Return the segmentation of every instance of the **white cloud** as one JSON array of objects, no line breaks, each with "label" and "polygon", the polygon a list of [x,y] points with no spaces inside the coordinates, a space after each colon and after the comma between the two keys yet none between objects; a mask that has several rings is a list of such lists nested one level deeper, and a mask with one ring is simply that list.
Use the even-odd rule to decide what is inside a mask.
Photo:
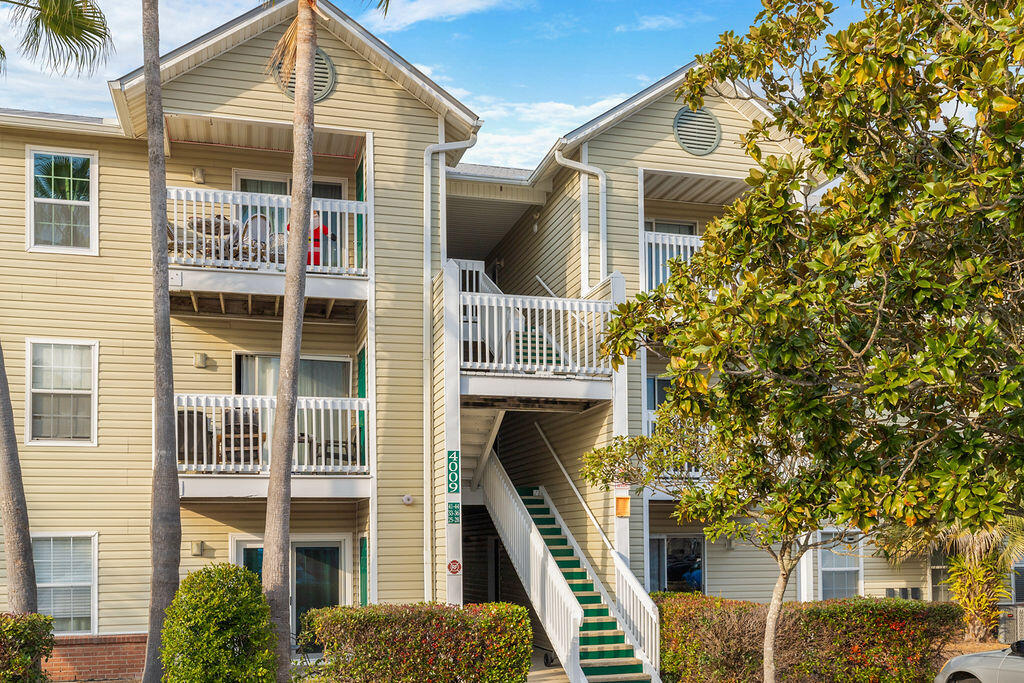
[{"label": "white cloud", "polygon": [[375,9],[366,12],[360,19],[360,23],[373,32],[384,33],[401,31],[419,22],[432,20],[451,21],[465,15],[518,4],[516,0],[460,0],[456,2],[449,0],[392,0],[386,18]]},{"label": "white cloud", "polygon": [[584,104],[553,101],[532,102],[507,100],[485,96],[467,98],[466,102],[485,122],[478,144],[466,154],[466,162],[530,168],[535,167],[558,138],[621,102],[627,95],[615,94]]},{"label": "white cloud", "polygon": [[634,23],[617,25],[615,32],[652,31],[659,31],[679,29],[698,23],[704,23],[712,20],[713,18],[699,11],[683,15],[646,15],[638,17]]}]

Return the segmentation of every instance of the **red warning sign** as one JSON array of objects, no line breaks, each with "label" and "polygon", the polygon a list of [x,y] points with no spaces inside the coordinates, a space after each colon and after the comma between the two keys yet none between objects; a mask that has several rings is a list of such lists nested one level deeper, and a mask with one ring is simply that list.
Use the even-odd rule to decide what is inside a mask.
[{"label": "red warning sign", "polygon": [[447,567],[449,573],[453,575],[457,575],[461,572],[462,568],[462,564],[457,560],[453,560],[448,563]]}]

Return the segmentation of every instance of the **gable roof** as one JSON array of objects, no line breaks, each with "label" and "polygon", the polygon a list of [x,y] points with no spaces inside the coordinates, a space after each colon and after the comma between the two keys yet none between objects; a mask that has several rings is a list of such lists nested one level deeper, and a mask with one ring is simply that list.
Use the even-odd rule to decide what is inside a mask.
[{"label": "gable roof", "polygon": [[[445,118],[446,128],[455,136],[464,138],[480,129],[482,122],[476,114],[350,17],[326,0],[319,0],[318,7],[326,17],[327,29],[370,63],[407,90],[430,109]],[[292,18],[296,12],[296,0],[282,0],[261,5],[186,44],[175,49],[161,57],[162,82],[166,83],[199,66],[257,35]],[[144,97],[144,69],[140,68],[108,83],[119,120],[129,136],[140,135],[145,122],[133,120],[129,113],[129,101]]]}]

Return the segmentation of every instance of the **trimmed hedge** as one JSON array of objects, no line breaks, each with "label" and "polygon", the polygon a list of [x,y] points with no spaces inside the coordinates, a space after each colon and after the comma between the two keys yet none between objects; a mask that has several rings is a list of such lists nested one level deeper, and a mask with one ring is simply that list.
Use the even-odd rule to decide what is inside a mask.
[{"label": "trimmed hedge", "polygon": [[[845,681],[869,683],[908,683],[932,680],[941,665],[941,651],[948,643],[959,639],[962,628],[962,609],[952,604],[893,599],[858,598],[806,603],[785,603],[780,620],[775,653],[781,681]],[[660,593],[653,596],[661,611],[662,653],[662,678],[667,683],[709,681],[757,681],[761,679],[763,633],[767,605],[691,594]]]},{"label": "trimmed hedge", "polygon": [[41,668],[41,662],[51,654],[54,646],[54,637],[52,633],[52,617],[38,614],[17,614],[0,612],[0,683],[36,683],[49,680]]},{"label": "trimmed hedge", "polygon": [[244,681],[274,683],[276,672],[275,637],[270,626],[270,610],[259,579],[252,571],[230,564],[215,564],[190,573],[181,583],[173,601],[167,610],[162,635],[162,659],[166,683],[219,683],[225,681]]},{"label": "trimmed hedge", "polygon": [[303,635],[323,649],[324,656],[318,680],[367,682],[376,681],[419,683],[425,681],[472,683],[524,683],[529,672],[532,649],[532,631],[527,608],[505,603],[491,603],[461,607],[431,603],[409,605],[381,605],[327,608],[310,612],[305,617]]}]

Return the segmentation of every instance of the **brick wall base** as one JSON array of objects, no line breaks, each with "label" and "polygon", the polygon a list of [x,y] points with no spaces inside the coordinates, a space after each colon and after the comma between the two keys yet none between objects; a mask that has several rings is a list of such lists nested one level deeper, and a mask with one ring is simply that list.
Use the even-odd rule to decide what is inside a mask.
[{"label": "brick wall base", "polygon": [[146,634],[127,635],[93,636],[57,636],[53,654],[44,664],[44,668],[54,682],[87,681],[141,681],[145,656]]}]

